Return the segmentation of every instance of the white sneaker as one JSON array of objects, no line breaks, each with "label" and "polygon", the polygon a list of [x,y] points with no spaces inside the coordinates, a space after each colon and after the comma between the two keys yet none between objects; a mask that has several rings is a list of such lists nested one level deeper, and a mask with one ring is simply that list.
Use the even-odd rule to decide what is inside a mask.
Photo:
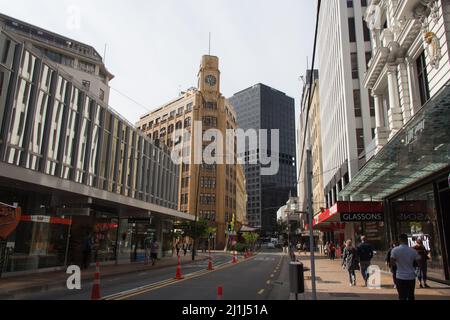
[{"label": "white sneaker", "polygon": [[351,283],[348,285],[351,287],[354,285]]}]

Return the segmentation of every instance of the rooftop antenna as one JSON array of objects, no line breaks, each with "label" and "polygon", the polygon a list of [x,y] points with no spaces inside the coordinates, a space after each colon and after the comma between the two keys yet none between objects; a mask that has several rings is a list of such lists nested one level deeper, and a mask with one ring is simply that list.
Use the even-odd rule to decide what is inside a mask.
[{"label": "rooftop antenna", "polygon": [[211,32],[209,32],[209,44],[208,55],[211,55]]},{"label": "rooftop antenna", "polygon": [[104,63],[106,63],[106,57],[107,45],[105,42],[104,53],[103,57]]}]

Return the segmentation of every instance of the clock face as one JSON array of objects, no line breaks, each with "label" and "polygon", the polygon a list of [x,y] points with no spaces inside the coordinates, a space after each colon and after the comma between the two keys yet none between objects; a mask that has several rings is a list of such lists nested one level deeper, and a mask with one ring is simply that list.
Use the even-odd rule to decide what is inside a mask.
[{"label": "clock face", "polygon": [[208,85],[213,86],[215,85],[217,81],[215,77],[212,75],[208,75],[205,77],[205,81]]}]

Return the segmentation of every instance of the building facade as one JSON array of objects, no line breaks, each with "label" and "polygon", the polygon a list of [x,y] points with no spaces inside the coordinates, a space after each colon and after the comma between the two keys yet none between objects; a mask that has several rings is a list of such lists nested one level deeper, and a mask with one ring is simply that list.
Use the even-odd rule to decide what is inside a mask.
[{"label": "building facade", "polygon": [[[182,150],[182,155],[188,159],[187,163],[183,163],[179,183],[179,210],[208,220],[211,226],[217,229],[215,244],[216,249],[224,249],[226,238],[226,227],[230,223],[237,209],[236,202],[236,175],[237,175],[235,150],[224,144],[226,150],[216,150],[218,159],[220,157],[222,163],[208,164],[203,161],[201,165],[194,161],[211,142],[203,140],[200,145],[194,138],[197,130],[202,133],[209,129],[218,129],[226,138],[226,129],[236,129],[236,116],[233,108],[220,93],[220,82],[219,59],[213,56],[203,56],[198,76],[198,88],[192,88],[173,101],[142,117],[136,125],[147,135],[160,144],[165,144],[172,149],[176,147]],[[174,133],[177,129],[191,134],[187,137],[179,137],[179,141],[174,141]],[[226,157],[231,155],[234,164],[227,164]],[[201,122],[201,127],[195,127],[197,122]]]},{"label": "building facade", "polygon": [[[339,199],[338,194],[343,188],[356,174],[364,163],[366,158],[365,147],[369,145],[373,138],[375,125],[375,117],[373,101],[364,85],[364,76],[367,64],[371,57],[372,48],[369,30],[363,20],[367,7],[367,1],[344,0],[322,2],[319,18],[318,41],[319,76],[321,80],[321,87],[327,90],[320,90],[320,98],[321,128],[323,159],[323,178],[326,207],[332,207]],[[354,238],[353,224],[347,224],[346,237]]]},{"label": "building facade", "polygon": [[370,145],[370,159],[350,184],[341,192],[341,196],[351,196],[355,199],[384,201],[384,218],[372,236],[384,240],[379,250],[386,250],[388,240],[396,240],[401,233],[408,234],[412,246],[416,238],[422,238],[431,255],[429,262],[429,277],[448,282],[450,274],[450,241],[449,237],[450,223],[450,179],[450,131],[449,127],[450,99],[450,5],[449,1],[373,0],[365,18],[370,29],[374,54],[368,65],[364,83],[375,99],[376,121],[376,134]]},{"label": "building facade", "polygon": [[41,54],[56,64],[60,68],[68,73],[78,82],[99,99],[108,105],[110,92],[109,81],[115,78],[107,69],[100,54],[91,46],[38,27],[5,15],[0,14],[0,26],[5,30],[14,33],[15,37],[23,41],[32,46]]},{"label": "building facade", "polygon": [[171,161],[169,150],[157,146],[148,138],[142,134],[75,78],[27,40],[7,28],[1,28],[0,36],[0,203],[19,206],[22,213],[18,227],[5,240],[6,250],[2,272],[27,272],[39,269],[54,269],[73,264],[81,265],[84,259],[82,246],[89,234],[94,244],[89,261],[102,261],[115,263],[143,260],[144,249],[143,242],[145,237],[152,236],[161,243],[161,256],[173,250],[170,235],[172,222],[193,218],[177,211],[179,167]]},{"label": "building facade", "polygon": [[248,199],[247,214],[248,222],[251,227],[259,228],[263,234],[271,235],[276,229],[276,212],[286,201],[290,193],[295,197],[297,184],[296,178],[295,125],[295,113],[294,100],[282,92],[262,84],[258,84],[235,94],[228,100],[236,110],[238,126],[245,131],[251,129],[257,130],[264,129],[269,131],[273,129],[279,129],[279,147],[278,154],[269,146],[267,152],[279,159],[279,171],[274,175],[261,175],[261,163],[252,164],[252,160],[261,160],[260,148],[252,149],[247,144],[244,154],[238,154],[244,160]]},{"label": "building facade", "polygon": [[246,182],[244,168],[242,164],[237,164],[236,169],[236,175],[237,173],[236,180],[236,221],[238,225],[238,228],[234,228],[238,230],[240,226],[246,225],[248,223],[247,218],[247,203],[248,199],[246,187]]}]

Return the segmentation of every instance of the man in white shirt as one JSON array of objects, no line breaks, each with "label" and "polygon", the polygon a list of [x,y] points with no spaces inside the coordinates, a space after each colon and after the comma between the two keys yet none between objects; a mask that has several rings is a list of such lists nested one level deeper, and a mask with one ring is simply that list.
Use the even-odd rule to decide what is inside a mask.
[{"label": "man in white shirt", "polygon": [[414,300],[415,298],[414,294],[416,282],[416,276],[414,262],[420,260],[420,257],[416,250],[408,246],[408,238],[406,234],[401,234],[399,238],[400,245],[392,249],[391,256],[390,260],[392,265],[397,267],[396,276],[396,285],[399,296],[399,300]]}]

